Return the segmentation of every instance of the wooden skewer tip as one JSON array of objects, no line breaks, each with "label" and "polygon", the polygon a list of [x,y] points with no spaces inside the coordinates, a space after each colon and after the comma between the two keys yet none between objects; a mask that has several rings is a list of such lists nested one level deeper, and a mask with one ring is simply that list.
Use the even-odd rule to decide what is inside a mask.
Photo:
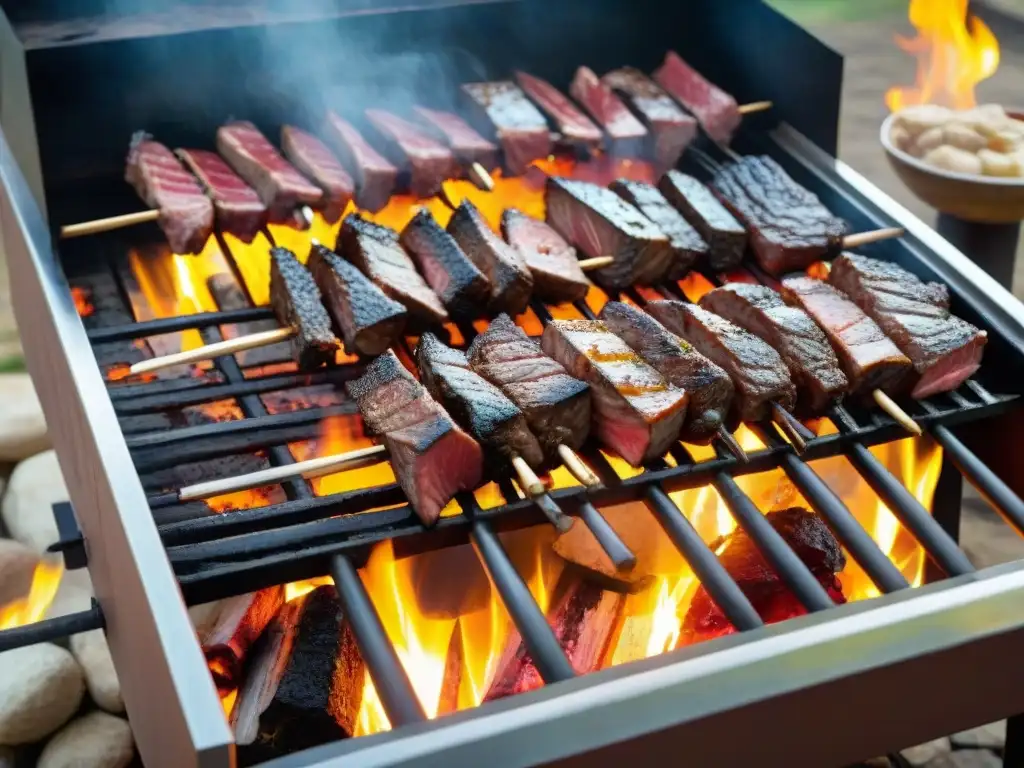
[{"label": "wooden skewer tip", "polygon": [[736,439],[734,435],[727,430],[724,425],[720,425],[717,432],[719,439],[721,439],[727,450],[734,455],[737,459],[743,463],[749,463],[749,456]]},{"label": "wooden skewer tip", "polygon": [[806,449],[806,441],[794,424],[794,420],[788,412],[779,404],[772,402],[771,404],[773,421],[780,427],[789,439],[798,453],[803,453]]},{"label": "wooden skewer tip", "polygon": [[473,162],[470,166],[469,175],[474,184],[484,190],[489,192],[494,190],[495,186],[494,179],[484,166],[478,162]]},{"label": "wooden skewer tip", "polygon": [[877,389],[873,391],[873,398],[879,407],[905,429],[912,434],[916,436],[922,436],[922,428],[894,401],[883,391]]},{"label": "wooden skewer tip", "polygon": [[168,355],[149,359],[133,364],[129,369],[130,374],[147,373],[175,366],[199,362],[284,341],[292,337],[296,333],[294,328],[281,328],[239,337]]},{"label": "wooden skewer tip", "polygon": [[158,220],[160,216],[160,209],[151,209],[149,210],[121,215],[85,222],[63,226],[60,231],[61,238],[66,239],[114,230]]},{"label": "wooden skewer tip", "polygon": [[856,248],[866,245],[891,239],[897,239],[907,234],[903,228],[895,227],[890,227],[877,230],[849,235],[843,239],[843,248],[848,249]]},{"label": "wooden skewer tip", "polygon": [[589,271],[599,269],[608,266],[614,262],[614,257],[609,255],[596,257],[580,260],[579,263],[580,268],[584,271]]},{"label": "wooden skewer tip", "polygon": [[516,455],[512,460],[512,464],[517,474],[520,484],[525,492],[531,497],[536,497],[545,494],[547,490],[544,484],[522,457]]},{"label": "wooden skewer tip", "polygon": [[740,105],[737,110],[741,115],[745,115],[770,110],[773,106],[773,102],[769,100],[763,100]]},{"label": "wooden skewer tip", "polygon": [[602,483],[600,477],[587,466],[572,449],[564,445],[558,445],[558,452],[565,466],[570,472],[580,483],[589,488],[601,487]]}]

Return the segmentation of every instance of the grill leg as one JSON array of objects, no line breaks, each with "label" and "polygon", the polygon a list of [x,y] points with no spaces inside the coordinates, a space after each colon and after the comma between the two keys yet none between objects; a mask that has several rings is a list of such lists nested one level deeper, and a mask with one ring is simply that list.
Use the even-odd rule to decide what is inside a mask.
[{"label": "grill leg", "polygon": [[1008,289],[1012,288],[1015,260],[1020,231],[1020,223],[1000,224],[985,224],[965,221],[946,214],[940,214],[937,223],[937,231],[1003,286]]},{"label": "grill leg", "polygon": [[1003,764],[1004,768],[1024,768],[1024,714],[1019,714],[1008,718]]}]

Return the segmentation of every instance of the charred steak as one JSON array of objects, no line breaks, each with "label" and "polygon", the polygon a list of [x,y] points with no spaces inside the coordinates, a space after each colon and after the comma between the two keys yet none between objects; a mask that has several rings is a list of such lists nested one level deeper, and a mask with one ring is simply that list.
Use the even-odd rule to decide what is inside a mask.
[{"label": "charred steak", "polygon": [[435,137],[445,142],[457,160],[463,164],[480,163],[487,171],[498,167],[498,147],[493,143],[482,136],[460,117],[452,113],[416,106],[414,110],[426,129],[432,131]]},{"label": "charred steak", "polygon": [[327,126],[330,139],[356,182],[356,203],[361,209],[371,212],[377,212],[385,207],[395,189],[399,173],[398,169],[378,153],[351,124],[333,112],[328,112]]},{"label": "charred steak", "polygon": [[503,212],[501,221],[502,233],[507,242],[517,250],[524,259],[533,277],[535,293],[544,300],[556,303],[585,299],[591,285],[579,264],[575,249],[545,222],[533,218],[514,208],[506,208]]},{"label": "charred steak", "polygon": [[534,160],[547,157],[552,152],[552,144],[549,128],[543,116],[526,97],[522,90],[511,81],[465,83],[460,87],[466,99],[476,126],[486,136],[495,137],[502,148],[507,169],[513,175],[523,174]]},{"label": "charred steak", "polygon": [[552,85],[546,81],[521,71],[516,71],[515,76],[517,83],[531,100],[546,114],[562,137],[562,140],[589,153],[600,149],[603,139],[602,131],[571,100]]},{"label": "charred steak", "polygon": [[608,151],[615,155],[622,156],[643,156],[649,132],[631,111],[623,103],[607,84],[603,82],[591,69],[581,65],[577,70],[570,87],[570,95],[580,103],[598,125],[602,127],[609,140]]},{"label": "charred steak", "polygon": [[291,340],[292,351],[300,369],[306,370],[334,362],[335,355],[341,344],[331,329],[331,320],[321,301],[321,295],[316,283],[307,268],[300,263],[292,252],[284,248],[276,247],[271,249],[270,303],[281,326],[295,329],[296,333]]},{"label": "charred steak", "polygon": [[268,213],[257,192],[238,176],[219,155],[211,151],[178,149],[175,154],[197,177],[215,206],[217,227],[222,231],[237,237],[245,243],[250,243],[267,223]]},{"label": "charred steak", "polygon": [[663,64],[654,74],[654,79],[696,117],[704,130],[712,140],[721,144],[729,144],[735,131],[739,127],[742,117],[735,99],[730,95],[716,86],[691,67],[676,52],[670,51],[666,55]]},{"label": "charred steak", "polygon": [[694,178],[675,170],[670,170],[659,180],[658,188],[670,204],[676,208],[701,236],[708,246],[707,266],[714,271],[730,270],[742,261],[747,242],[746,230],[705,185]]},{"label": "charred steak", "polygon": [[292,126],[283,126],[281,130],[281,145],[286,158],[317,185],[321,188],[323,195],[317,206],[326,220],[332,224],[338,221],[354,195],[354,182],[329,149],[317,138],[310,134]]},{"label": "charred steak", "polygon": [[407,170],[409,191],[416,197],[429,197],[440,193],[444,181],[457,175],[454,157],[449,148],[413,124],[391,113],[376,109],[366,109],[366,117],[379,133],[388,158],[394,166]]}]

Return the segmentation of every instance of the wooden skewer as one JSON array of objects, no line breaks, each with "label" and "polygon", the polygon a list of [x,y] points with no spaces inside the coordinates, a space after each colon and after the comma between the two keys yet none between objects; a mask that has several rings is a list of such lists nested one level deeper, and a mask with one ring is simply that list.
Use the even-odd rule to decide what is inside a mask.
[{"label": "wooden skewer", "polygon": [[872,392],[873,398],[880,408],[884,411],[906,430],[916,436],[922,436],[922,428],[894,401],[883,391],[877,389]]},{"label": "wooden skewer", "polygon": [[190,350],[145,360],[132,365],[128,371],[132,374],[147,373],[179,365],[194,363],[284,341],[295,335],[296,329],[288,327],[256,333],[207,345]]},{"label": "wooden skewer", "polygon": [[517,474],[520,486],[541,510],[558,531],[565,533],[571,529],[574,523],[574,519],[564,514],[547,492],[545,485],[524,460],[519,456],[514,456],[511,463]]},{"label": "wooden skewer", "polygon": [[60,234],[62,239],[66,239],[105,232],[148,222],[158,221],[161,212],[157,209],[143,211],[105,218],[61,227]]},{"label": "wooden skewer", "polygon": [[585,272],[602,268],[607,266],[614,262],[614,256],[601,256],[592,258],[584,259],[579,261],[580,268]]},{"label": "wooden skewer", "polygon": [[729,452],[733,454],[737,459],[743,463],[749,462],[749,457],[731,432],[727,430],[724,425],[720,425],[717,431],[718,439],[721,440]]},{"label": "wooden skewer", "polygon": [[738,107],[738,111],[741,115],[745,115],[770,110],[773,106],[773,102],[769,100],[764,100],[741,105]]},{"label": "wooden skewer", "polygon": [[772,420],[784,431],[798,453],[803,453],[806,449],[806,440],[802,431],[807,432],[801,425],[798,430],[796,419],[785,409],[775,401],[771,402]]},{"label": "wooden skewer", "polygon": [[557,448],[559,455],[565,466],[569,471],[580,483],[589,488],[595,488],[602,485],[601,479],[586,465],[572,449],[564,445],[559,445]]},{"label": "wooden skewer", "polygon": [[473,183],[480,188],[486,191],[493,191],[495,187],[495,183],[493,178],[486,168],[478,162],[474,162],[469,166],[468,176]]},{"label": "wooden skewer", "polygon": [[902,237],[905,233],[904,228],[894,227],[890,227],[846,236],[843,240],[842,246],[846,249],[851,249],[860,247],[869,244],[890,239],[894,239]]}]

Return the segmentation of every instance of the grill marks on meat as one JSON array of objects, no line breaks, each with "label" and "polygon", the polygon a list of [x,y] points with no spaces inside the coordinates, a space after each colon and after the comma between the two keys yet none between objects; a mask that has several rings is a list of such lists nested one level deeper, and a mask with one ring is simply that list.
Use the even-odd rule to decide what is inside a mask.
[{"label": "grill marks on meat", "polygon": [[416,106],[414,110],[425,127],[433,132],[436,138],[445,142],[457,160],[467,165],[477,162],[490,171],[498,166],[498,147],[483,137],[460,117],[452,113]]},{"label": "grill marks on meat", "polygon": [[406,307],[414,326],[427,326],[448,321],[448,314],[437,295],[433,292],[416,269],[411,259],[400,245],[398,233],[387,227],[373,223],[363,218],[357,213],[352,213],[345,218],[340,231],[336,250],[353,263],[388,296]]},{"label": "grill marks on meat", "polygon": [[546,196],[547,221],[570,242],[590,257],[614,256],[613,263],[592,273],[599,282],[611,288],[622,288],[637,284],[653,284],[659,281],[672,265],[674,254],[669,238],[638,211],[609,189],[587,182],[550,177],[546,181]]},{"label": "grill marks on meat", "polygon": [[173,253],[199,253],[212,233],[214,221],[214,206],[194,177],[185,169],[169,149],[140,132],[133,136],[127,159],[125,179],[149,207],[160,210],[159,222]]},{"label": "grill marks on meat", "polygon": [[428,526],[437,521],[441,511],[456,493],[473,489],[480,484],[482,477],[483,455],[479,445],[455,423],[451,417],[412,376],[389,349],[371,363],[362,377],[346,384],[350,396],[356,401],[366,426],[381,437],[389,452],[391,466],[399,484],[422,521]]},{"label": "grill marks on meat", "polygon": [[594,424],[599,440],[633,466],[663,456],[679,434],[686,415],[687,394],[673,386],[600,322],[582,320],[574,321],[554,320],[546,326],[542,339],[542,350],[564,366],[569,373],[591,385]]},{"label": "grill marks on meat", "polygon": [[343,340],[347,352],[368,356],[380,355],[392,345],[404,330],[407,313],[403,305],[389,298],[360,271],[323,245],[313,244],[307,264],[321,292],[325,304]]},{"label": "grill marks on meat", "polygon": [[651,316],[639,309],[624,303],[611,301],[605,304],[599,316],[602,322],[672,384],[686,391],[689,397],[686,419],[680,438],[686,442],[701,444],[710,442],[727,418],[734,392],[734,385],[725,370],[701,354],[690,344],[668,330]]},{"label": "grill marks on meat", "polygon": [[322,197],[317,206],[326,220],[332,224],[338,221],[354,194],[354,182],[329,149],[317,138],[312,135],[292,126],[283,126],[281,132],[281,144],[285,157],[322,189]]},{"label": "grill marks on meat", "polygon": [[303,205],[317,205],[324,194],[296,170],[251,122],[241,121],[221,126],[217,132],[217,148],[219,153],[236,172],[256,190],[267,209],[272,222],[286,222],[292,219],[297,208]]},{"label": "grill marks on meat", "polygon": [[446,346],[430,332],[421,337],[416,353],[417,362],[424,385],[487,450],[485,458],[491,472],[504,471],[511,460],[518,455],[534,468],[540,466],[544,459],[541,447],[529,428],[525,414],[499,389],[471,369],[465,353]]},{"label": "grill marks on meat", "polygon": [[234,235],[245,243],[251,243],[260,230],[266,225],[268,213],[257,192],[240,178],[219,155],[211,151],[178,149],[175,154],[196,176],[214,204],[217,225],[221,231]]},{"label": "grill marks on meat", "polygon": [[447,229],[462,250],[490,282],[490,298],[487,309],[492,312],[508,312],[515,315],[524,311],[529,301],[534,281],[525,261],[518,251],[500,238],[490,227],[477,208],[467,199],[462,202],[451,217]]},{"label": "grill marks on meat", "polygon": [[729,144],[742,119],[736,99],[707,80],[682,59],[677,53],[670,51],[666,55],[663,64],[654,74],[654,79],[686,108],[694,114],[709,137],[720,144]]},{"label": "grill marks on meat", "polygon": [[646,305],[646,310],[669,330],[678,335],[691,344],[702,354],[724,369],[732,379],[735,389],[732,411],[735,418],[745,421],[758,421],[770,416],[769,404],[774,401],[787,410],[792,410],[796,399],[796,391],[784,362],[778,352],[761,339],[723,318],[698,306],[675,300],[654,301]]},{"label": "grill marks on meat", "polygon": [[606,84],[589,68],[581,66],[577,70],[570,87],[570,95],[582,105],[597,124],[603,128],[609,139],[609,151],[614,155],[639,156],[643,154],[648,135],[647,129]]},{"label": "grill marks on meat", "polygon": [[979,368],[988,333],[950,314],[948,292],[934,283],[926,284],[914,275],[894,264],[848,253],[844,253],[833,262],[829,282],[848,296],[876,322],[910,360],[917,377],[910,394],[917,399],[956,389]]},{"label": "grill marks on meat", "polygon": [[533,161],[548,156],[553,149],[549,128],[543,116],[514,82],[507,81],[464,83],[461,87],[479,129],[496,138],[503,150],[506,167],[511,174],[518,175],[523,174]]},{"label": "grill marks on meat", "polygon": [[570,376],[562,365],[544,354],[538,341],[529,337],[508,315],[502,314],[493,320],[486,331],[475,338],[468,350],[469,363],[474,371],[499,388],[525,415],[530,427],[538,439],[549,461],[558,461],[557,447],[562,444],[574,449],[580,448],[590,433],[591,405],[589,386],[584,382]]},{"label": "grill marks on meat", "polygon": [[351,124],[333,112],[328,112],[327,123],[330,137],[342,160],[356,180],[356,202],[359,207],[370,212],[377,212],[386,206],[396,186],[399,170],[378,153]]},{"label": "grill marks on meat", "polygon": [[545,80],[517,70],[515,76],[517,83],[531,100],[546,114],[565,141],[588,152],[599,150],[603,141],[602,132],[587,115],[582,112],[570,99]]},{"label": "grill marks on meat", "polygon": [[271,249],[270,301],[276,316],[282,326],[295,328],[297,334],[290,340],[293,354],[301,369],[309,369],[334,362],[336,352],[341,345],[331,329],[331,320],[321,301],[321,294],[310,272],[300,263],[292,252],[284,248],[276,247]]},{"label": "grill marks on meat", "polygon": [[840,400],[848,387],[848,380],[840,368],[838,359],[823,332],[803,310],[786,305],[779,293],[766,286],[741,283],[731,283],[708,292],[700,301],[701,306],[761,338],[777,350],[787,365],[798,392],[798,403],[810,413],[820,413],[829,405]]},{"label": "grill marks on meat", "polygon": [[678,171],[670,170],[659,181],[658,188],[665,197],[699,233],[708,246],[707,265],[714,271],[730,270],[742,261],[747,242],[746,230],[705,185],[694,178]]},{"label": "grill marks on meat", "polygon": [[427,209],[420,209],[401,232],[400,241],[419,266],[427,282],[454,318],[470,318],[476,316],[487,300],[490,288],[487,278],[463,252],[453,237],[443,230]]},{"label": "grill marks on meat", "polygon": [[544,222],[529,216],[514,208],[506,208],[503,212],[501,222],[502,233],[506,241],[518,251],[525,261],[533,277],[535,293],[543,300],[556,303],[585,299],[591,285],[579,264],[575,249],[571,246],[553,229]]},{"label": "grill marks on meat", "polygon": [[850,382],[850,395],[868,394],[877,388],[891,394],[898,394],[911,371],[911,362],[883,332],[879,326],[842,293],[823,281],[808,277],[793,277],[782,280],[782,296],[788,304],[801,308],[818,324],[828,338]]},{"label": "grill marks on meat", "polygon": [[418,197],[429,197],[439,193],[445,180],[456,175],[456,168],[453,154],[445,145],[433,138],[413,124],[391,113],[376,109],[367,109],[365,113],[368,120],[377,130],[382,139],[388,159],[397,167],[406,169],[409,177],[408,187],[411,193]]},{"label": "grill marks on meat", "polygon": [[713,185],[722,200],[750,231],[751,243],[758,262],[768,272],[776,275],[790,271],[801,270],[828,254],[838,251],[848,230],[846,222],[830,213],[815,195],[797,183],[769,156],[749,156],[725,166],[716,173]]}]

